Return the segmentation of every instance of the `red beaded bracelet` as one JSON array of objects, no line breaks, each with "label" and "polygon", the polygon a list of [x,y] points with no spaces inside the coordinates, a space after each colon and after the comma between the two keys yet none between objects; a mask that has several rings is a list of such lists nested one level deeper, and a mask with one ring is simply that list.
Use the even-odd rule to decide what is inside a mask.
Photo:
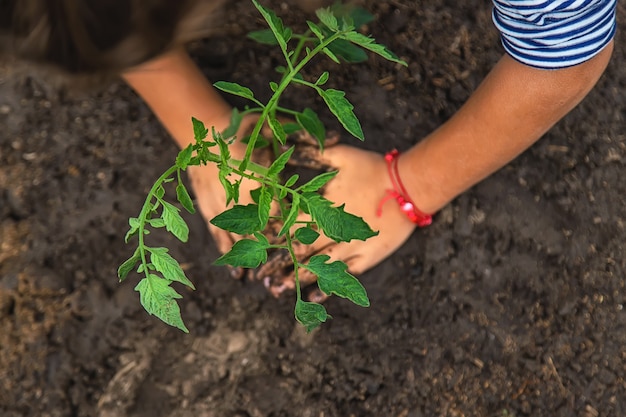
[{"label": "red beaded bracelet", "polygon": [[419,210],[410,199],[401,181],[398,171],[397,161],[400,153],[394,149],[385,155],[389,175],[394,188],[393,190],[387,190],[386,196],[382,199],[376,213],[379,218],[382,214],[382,208],[385,202],[392,198],[396,200],[402,212],[408,217],[410,221],[421,227],[429,226],[432,222],[432,215],[427,214]]}]

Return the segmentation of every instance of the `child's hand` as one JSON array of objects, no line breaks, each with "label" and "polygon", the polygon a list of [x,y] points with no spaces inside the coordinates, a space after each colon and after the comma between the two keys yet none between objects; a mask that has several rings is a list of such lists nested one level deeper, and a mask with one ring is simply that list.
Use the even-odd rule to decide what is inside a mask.
[{"label": "child's hand", "polygon": [[[348,243],[336,243],[322,234],[312,245],[295,247],[298,257],[304,262],[313,255],[326,254],[335,260],[341,260],[347,263],[349,271],[354,274],[360,274],[376,265],[387,257],[403,244],[416,227],[400,210],[395,200],[391,199],[383,204],[381,217],[377,216],[377,211],[388,190],[393,188],[387,170],[386,161],[382,155],[345,145],[338,145],[331,147],[327,147],[323,154],[314,148],[299,147],[294,155],[303,159],[297,163],[308,166],[315,166],[340,171],[335,178],[327,184],[323,191],[324,197],[338,205],[345,204],[345,210],[364,219],[379,235],[364,241],[354,240]],[[263,281],[274,296],[280,295],[283,291],[294,287],[293,266],[286,255],[276,252],[270,256],[269,261],[253,272],[255,278]],[[299,272],[299,278],[303,287],[315,282],[315,276],[302,268]],[[314,301],[321,301],[326,297],[318,290],[309,297]],[[300,220],[307,220],[307,216],[303,214]]]}]

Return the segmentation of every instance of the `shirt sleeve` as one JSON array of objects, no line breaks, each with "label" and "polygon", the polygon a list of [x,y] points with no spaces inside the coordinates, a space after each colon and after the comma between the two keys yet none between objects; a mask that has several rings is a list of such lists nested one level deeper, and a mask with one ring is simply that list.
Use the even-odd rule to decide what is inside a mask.
[{"label": "shirt sleeve", "polygon": [[616,8],[617,0],[493,0],[493,22],[501,34],[501,40],[506,52],[519,62],[538,68],[555,69],[573,66],[589,60],[604,48],[614,36],[616,28]]}]

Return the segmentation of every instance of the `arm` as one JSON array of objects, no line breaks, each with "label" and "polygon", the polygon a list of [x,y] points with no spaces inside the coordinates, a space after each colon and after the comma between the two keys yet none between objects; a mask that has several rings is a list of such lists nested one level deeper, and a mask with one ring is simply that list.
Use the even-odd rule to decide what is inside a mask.
[{"label": "arm", "polygon": [[612,42],[590,60],[573,67],[556,70],[545,70],[533,68],[517,62],[507,55],[502,58],[464,106],[446,123],[424,140],[403,155],[399,162],[400,175],[411,197],[423,212],[435,212],[459,194],[503,166],[530,146],[560,119],[579,103],[595,84],[606,67],[613,49]]},{"label": "arm", "polygon": [[231,108],[214,89],[184,50],[178,49],[169,52],[149,62],[125,72],[122,77],[145,101],[173,137],[179,147],[183,148],[193,141],[192,116],[202,120],[208,126],[215,126],[217,130],[221,130],[228,126],[230,119]]}]

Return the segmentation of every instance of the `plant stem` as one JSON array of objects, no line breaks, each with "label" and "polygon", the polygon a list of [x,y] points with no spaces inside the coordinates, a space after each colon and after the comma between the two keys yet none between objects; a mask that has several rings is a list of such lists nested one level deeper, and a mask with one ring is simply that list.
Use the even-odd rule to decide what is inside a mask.
[{"label": "plant stem", "polygon": [[148,214],[153,208],[150,203],[153,197],[156,197],[156,190],[172,175],[178,170],[178,166],[174,165],[164,172],[156,181],[151,188],[145,200],[141,211],[138,218],[139,222],[138,233],[138,245],[142,264],[144,268],[144,274],[149,281],[150,279],[146,258],[144,239],[145,234],[144,232]]},{"label": "plant stem", "polygon": [[245,171],[261,129],[271,110],[276,107],[280,97],[289,84],[293,81],[295,77],[312,58],[323,50],[334,41],[342,36],[346,32],[337,32],[327,38],[311,51],[307,53],[305,57],[287,74],[283,78],[272,96],[268,102],[254,128],[250,138],[244,158],[239,168],[240,170]]}]

